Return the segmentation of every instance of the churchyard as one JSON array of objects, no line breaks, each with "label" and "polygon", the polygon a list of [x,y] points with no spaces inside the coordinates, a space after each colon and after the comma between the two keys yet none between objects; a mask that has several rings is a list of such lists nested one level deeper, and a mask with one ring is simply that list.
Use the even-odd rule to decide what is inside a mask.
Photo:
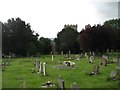
[{"label": "churchyard", "polygon": [[45,55],[38,57],[17,58],[3,58],[3,63],[6,63],[5,67],[3,64],[2,77],[2,88],[63,88],[63,89],[60,90],[64,90],[64,88],[107,88],[118,88],[119,83],[120,79],[118,76],[119,76],[119,73],[118,73],[120,70],[117,63],[118,57],[118,53],[113,53],[109,52],[111,53],[107,53],[107,56],[88,56],[87,54],[73,55],[74,54],[68,55],[54,55],[54,57],[50,55]]}]

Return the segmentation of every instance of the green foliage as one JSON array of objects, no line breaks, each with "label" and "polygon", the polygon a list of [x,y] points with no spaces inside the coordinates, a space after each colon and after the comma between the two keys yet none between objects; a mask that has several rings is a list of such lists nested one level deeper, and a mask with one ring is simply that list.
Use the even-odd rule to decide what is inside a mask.
[{"label": "green foliage", "polygon": [[71,53],[78,53],[80,49],[79,48],[79,44],[77,40],[78,34],[79,33],[75,30],[69,27],[68,28],[62,29],[62,31],[57,34],[57,38],[55,39],[57,50],[58,52],[63,51],[65,53],[67,53],[70,49]]},{"label": "green foliage", "polygon": [[[39,41],[38,38],[39,37],[38,33],[33,33],[35,32],[31,30],[31,28],[30,24],[27,23],[26,25],[25,21],[24,21],[19,18],[15,18],[17,19],[11,18],[13,19],[9,19],[7,22],[7,23],[2,24],[2,42],[3,40],[2,45],[3,53],[6,54],[13,53],[19,56],[27,56],[36,55],[36,52],[37,54],[40,50],[42,52],[40,53],[47,54],[51,51],[48,51],[51,50],[51,46],[50,42],[52,42],[48,39],[46,38],[45,40],[44,38]],[[42,49],[47,49],[45,50],[44,50]],[[46,50],[48,49],[49,49],[50,50]],[[42,43],[44,44],[41,44]]]},{"label": "green foliage", "polygon": [[40,50],[41,54],[50,54],[50,53],[52,49],[51,44],[51,40],[47,38],[41,37],[39,40],[40,46]]}]

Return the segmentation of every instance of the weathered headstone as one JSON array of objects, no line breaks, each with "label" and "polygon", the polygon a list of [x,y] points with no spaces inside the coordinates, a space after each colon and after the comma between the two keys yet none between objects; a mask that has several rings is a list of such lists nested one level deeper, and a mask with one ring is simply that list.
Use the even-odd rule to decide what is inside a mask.
[{"label": "weathered headstone", "polygon": [[39,69],[39,73],[42,73],[42,63],[40,61],[40,63],[39,66],[40,64]]},{"label": "weathered headstone", "polygon": [[36,68],[39,68],[39,64],[40,60],[39,62],[36,58]]},{"label": "weathered headstone", "polygon": [[70,49],[69,51],[69,55],[71,55]]},{"label": "weathered headstone", "polygon": [[80,89],[77,83],[75,81],[71,86],[71,90],[80,90]]},{"label": "weathered headstone", "polygon": [[63,51],[61,51],[61,55],[63,55]]},{"label": "weathered headstone", "polygon": [[95,52],[92,52],[92,54],[95,58]]},{"label": "weathered headstone", "polygon": [[85,56],[88,60],[88,56],[86,52],[85,51]]},{"label": "weathered headstone", "polygon": [[95,75],[99,73],[99,65],[97,66],[95,66],[94,69],[89,75]]},{"label": "weathered headstone", "polygon": [[65,90],[65,85],[64,81],[60,75],[58,78],[58,79],[60,90]]},{"label": "weathered headstone", "polygon": [[52,62],[54,60],[54,56],[52,54]]},{"label": "weathered headstone", "polygon": [[45,77],[46,75],[46,63],[44,61],[43,66],[43,73]]},{"label": "weathered headstone", "polygon": [[104,56],[102,58],[102,62],[100,63],[104,66],[107,66],[108,58]]},{"label": "weathered headstone", "polygon": [[90,57],[89,63],[93,63],[94,58],[95,57],[91,56]]},{"label": "weathered headstone", "polygon": [[112,72],[111,70],[110,77],[106,79],[109,81],[110,80],[117,80],[117,78],[118,72],[114,70]]}]

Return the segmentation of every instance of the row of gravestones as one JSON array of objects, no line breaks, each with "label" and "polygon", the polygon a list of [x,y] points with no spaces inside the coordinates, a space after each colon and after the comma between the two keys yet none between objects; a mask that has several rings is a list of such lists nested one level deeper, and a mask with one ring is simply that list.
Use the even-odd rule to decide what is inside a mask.
[{"label": "row of gravestones", "polygon": [[[46,63],[45,62],[43,63],[39,61],[36,59],[34,65],[35,63],[36,68],[39,68],[38,72],[40,75],[42,72],[45,77],[46,75]],[[31,71],[34,72],[34,70]]]}]

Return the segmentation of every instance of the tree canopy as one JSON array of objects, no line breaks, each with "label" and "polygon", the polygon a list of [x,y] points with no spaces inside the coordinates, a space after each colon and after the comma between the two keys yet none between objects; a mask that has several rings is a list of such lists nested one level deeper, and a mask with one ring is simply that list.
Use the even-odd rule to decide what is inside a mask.
[{"label": "tree canopy", "polygon": [[57,34],[57,38],[55,38],[56,47],[58,52],[64,51],[62,52],[67,53],[69,51],[71,51],[71,53],[79,53],[80,49],[79,44],[77,40],[78,36],[78,32],[75,30],[69,27],[68,28],[62,29],[62,31]]},{"label": "tree canopy", "polygon": [[[26,56],[35,55],[38,51],[39,53],[40,45],[41,45],[40,42],[42,42],[38,40],[39,35],[38,33],[34,33],[33,29],[32,31],[31,28],[31,27],[29,23],[24,23],[26,22],[22,20],[19,18],[15,18],[17,19],[11,18],[13,19],[9,19],[7,22],[7,23],[2,24],[2,47],[3,45],[2,49],[4,54],[14,53],[15,54],[21,56]],[[45,43],[46,44],[50,46],[51,46],[51,44]],[[42,53],[46,52],[44,51],[45,52],[40,52]],[[47,50],[46,53],[47,55],[49,52],[47,54]],[[49,48],[50,50],[50,47]]]}]

